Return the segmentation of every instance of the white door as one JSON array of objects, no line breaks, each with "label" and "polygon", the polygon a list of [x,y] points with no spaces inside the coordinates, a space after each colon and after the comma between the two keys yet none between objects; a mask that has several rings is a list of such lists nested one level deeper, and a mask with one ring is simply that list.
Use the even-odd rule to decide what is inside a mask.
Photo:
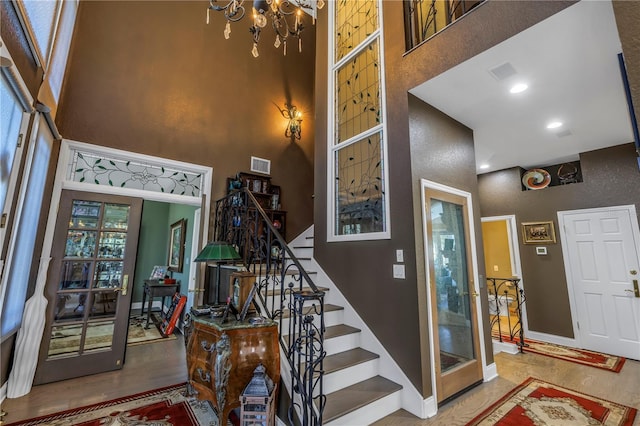
[{"label": "white door", "polygon": [[640,295],[637,289],[639,276],[638,223],[634,206],[605,208],[566,212],[558,212],[563,234],[563,250],[567,272],[568,284],[572,293],[579,337],[583,348],[640,360]]}]

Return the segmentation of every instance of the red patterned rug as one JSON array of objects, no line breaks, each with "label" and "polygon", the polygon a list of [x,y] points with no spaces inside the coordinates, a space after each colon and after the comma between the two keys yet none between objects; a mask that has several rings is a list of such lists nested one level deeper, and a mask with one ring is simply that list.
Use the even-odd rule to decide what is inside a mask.
[{"label": "red patterned rug", "polygon": [[[590,366],[615,372],[620,372],[625,362],[626,358],[582,349],[577,349],[568,347],[534,340],[525,338],[526,345],[523,349],[524,352],[535,353],[565,360],[572,362]],[[519,338],[511,339],[507,336],[503,335],[503,342],[518,344]]]},{"label": "red patterned rug", "polygon": [[8,426],[24,426],[37,425],[60,426],[64,425],[89,426],[107,425],[112,426],[131,425],[182,426],[209,426],[218,424],[216,413],[208,401],[200,401],[192,397],[185,397],[186,385],[175,385],[114,400],[31,419],[7,425]]},{"label": "red patterned rug", "polygon": [[636,409],[608,401],[533,378],[529,378],[467,424],[469,426],[587,426],[591,425],[608,426],[631,426],[637,413]]}]

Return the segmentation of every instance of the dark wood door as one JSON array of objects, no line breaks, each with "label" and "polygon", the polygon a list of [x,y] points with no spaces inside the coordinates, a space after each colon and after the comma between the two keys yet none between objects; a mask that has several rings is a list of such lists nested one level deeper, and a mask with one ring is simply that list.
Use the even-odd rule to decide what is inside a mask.
[{"label": "dark wood door", "polygon": [[36,384],[45,383],[113,370],[122,368],[125,353],[128,323],[142,205],[142,199],[111,195],[70,191],[62,191],[60,206],[53,242],[51,264],[45,293],[48,300],[47,317],[35,380]]}]

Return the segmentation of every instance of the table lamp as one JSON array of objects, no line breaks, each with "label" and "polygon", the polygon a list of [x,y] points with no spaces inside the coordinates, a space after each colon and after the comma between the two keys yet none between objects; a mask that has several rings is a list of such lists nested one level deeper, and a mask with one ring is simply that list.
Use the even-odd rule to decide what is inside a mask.
[{"label": "table lamp", "polygon": [[207,244],[201,251],[194,260],[194,262],[210,262],[216,264],[216,279],[215,283],[216,289],[215,302],[216,304],[220,303],[219,299],[220,287],[220,264],[241,259],[241,257],[232,245],[224,241],[215,241]]}]

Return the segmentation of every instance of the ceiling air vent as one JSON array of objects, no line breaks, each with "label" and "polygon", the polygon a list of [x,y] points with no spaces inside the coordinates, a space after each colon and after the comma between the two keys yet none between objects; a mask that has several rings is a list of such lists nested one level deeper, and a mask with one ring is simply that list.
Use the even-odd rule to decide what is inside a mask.
[{"label": "ceiling air vent", "polygon": [[499,81],[503,81],[517,73],[515,69],[509,62],[506,62],[493,68],[489,70],[492,76]]},{"label": "ceiling air vent", "polygon": [[251,171],[254,172],[270,175],[270,171],[271,161],[269,160],[256,157],[252,156],[251,159]]}]

